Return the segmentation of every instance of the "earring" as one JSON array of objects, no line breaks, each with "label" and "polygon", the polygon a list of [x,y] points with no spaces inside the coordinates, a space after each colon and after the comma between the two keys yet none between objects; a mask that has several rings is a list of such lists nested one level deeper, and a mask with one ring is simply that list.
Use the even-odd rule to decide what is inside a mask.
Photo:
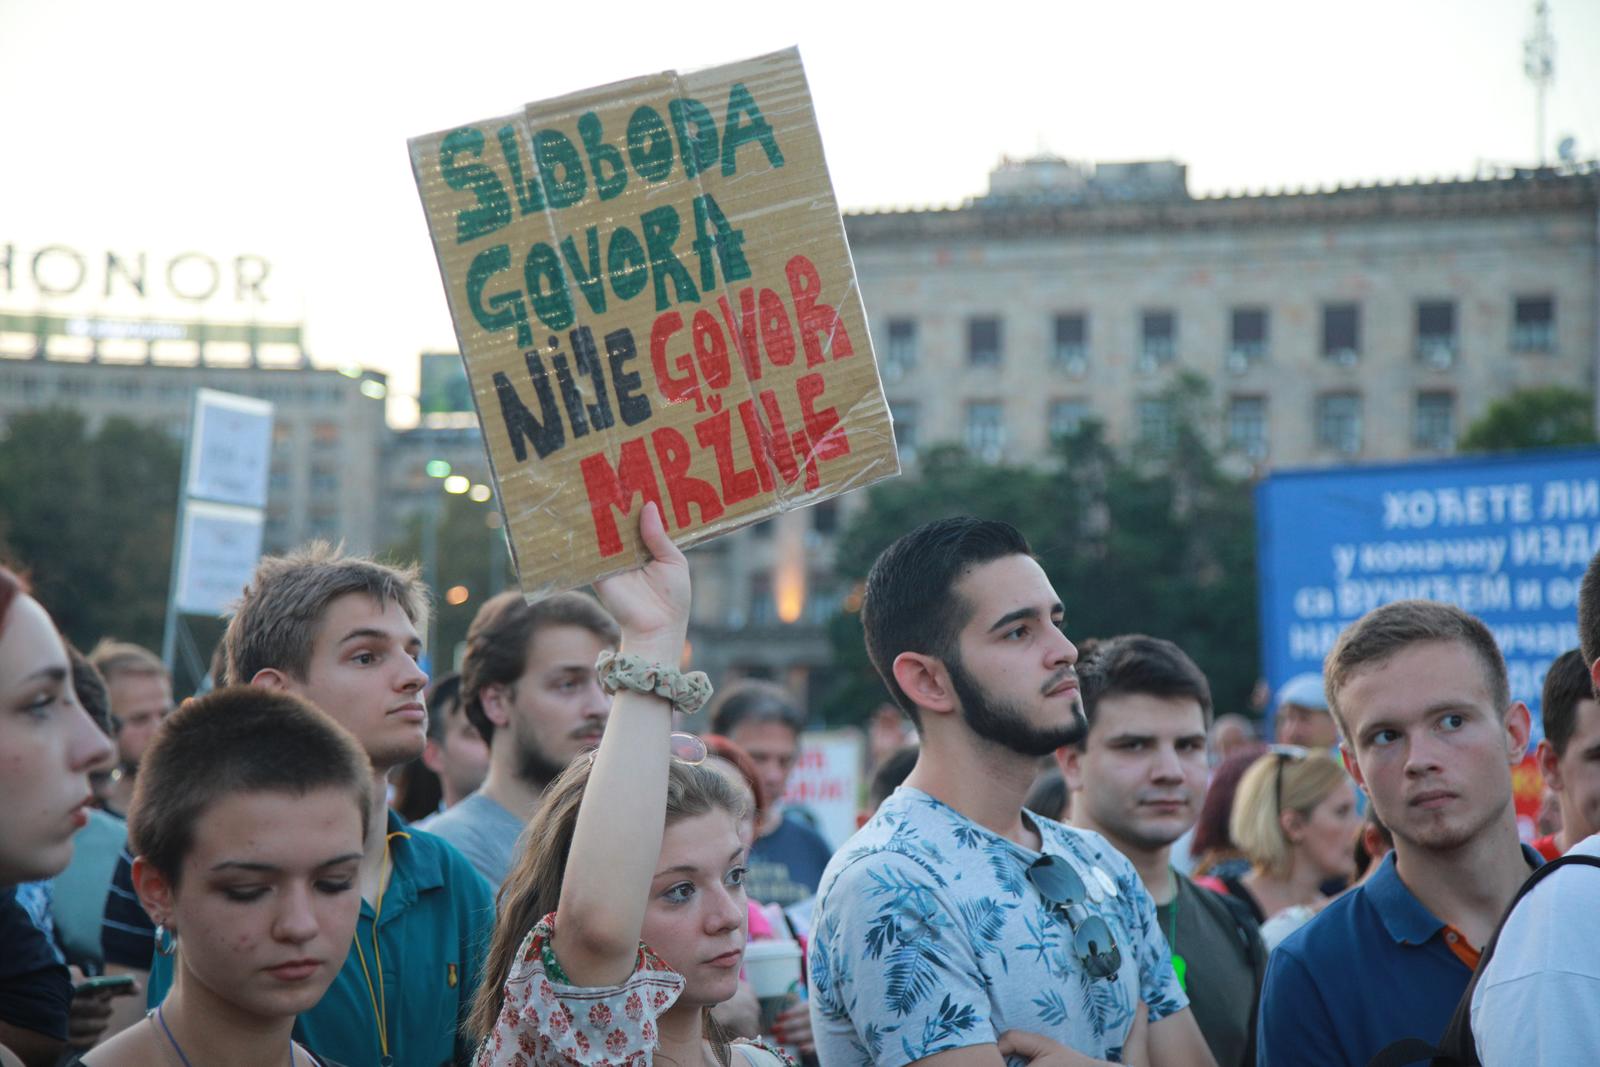
[{"label": "earring", "polygon": [[163,924],[159,924],[155,927],[154,934],[155,946],[158,953],[163,956],[173,956],[177,946],[177,937],[175,932]]}]

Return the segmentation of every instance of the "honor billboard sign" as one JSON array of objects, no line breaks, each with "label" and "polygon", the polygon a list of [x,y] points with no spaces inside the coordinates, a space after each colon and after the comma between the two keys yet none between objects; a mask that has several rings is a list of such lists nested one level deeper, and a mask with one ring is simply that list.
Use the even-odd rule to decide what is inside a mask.
[{"label": "honor billboard sign", "polygon": [[270,261],[258,255],[215,256],[191,250],[168,255],[130,250],[86,250],[59,243],[33,247],[11,242],[0,243],[0,299],[11,304],[65,304],[98,309],[109,305],[155,311],[158,307],[180,306],[236,313],[260,311],[271,302],[267,283],[272,271]]}]

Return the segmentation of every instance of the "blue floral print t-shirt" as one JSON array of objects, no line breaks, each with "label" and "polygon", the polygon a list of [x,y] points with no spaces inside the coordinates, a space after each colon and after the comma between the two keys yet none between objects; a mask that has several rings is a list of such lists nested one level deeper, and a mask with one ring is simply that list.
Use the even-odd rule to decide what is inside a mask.
[{"label": "blue floral print t-shirt", "polygon": [[820,1062],[835,1065],[873,1064],[896,1067],[951,1049],[990,1043],[1011,1028],[1039,1033],[1090,1057],[1118,1062],[1140,1000],[1152,1022],[1187,1008],[1154,907],[1131,864],[1101,837],[1027,812],[1040,835],[1044,852],[1069,861],[1092,893],[1084,908],[1108,922],[1121,953],[1120,969],[1104,978],[1090,977],[1074,948],[1071,926],[1030,884],[1025,871],[1041,855],[993,833],[922,791],[901,786],[831,861],[821,880],[809,951],[810,1011]]}]

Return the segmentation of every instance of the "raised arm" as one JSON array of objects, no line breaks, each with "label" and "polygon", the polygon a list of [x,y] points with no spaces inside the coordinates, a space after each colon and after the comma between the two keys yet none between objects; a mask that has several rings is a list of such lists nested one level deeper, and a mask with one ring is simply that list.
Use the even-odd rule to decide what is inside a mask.
[{"label": "raised arm", "polygon": [[[667,699],[623,688],[618,690],[580,807],[557,907],[555,952],[569,978],[578,986],[611,986],[623,982],[634,970],[648,895],[664,837],[672,709]],[[654,558],[645,566],[595,583],[597,595],[621,627],[621,652],[676,670],[684,649],[690,600],[690,583],[686,559],[667,536],[657,507],[647,502],[639,519],[643,542]]]}]

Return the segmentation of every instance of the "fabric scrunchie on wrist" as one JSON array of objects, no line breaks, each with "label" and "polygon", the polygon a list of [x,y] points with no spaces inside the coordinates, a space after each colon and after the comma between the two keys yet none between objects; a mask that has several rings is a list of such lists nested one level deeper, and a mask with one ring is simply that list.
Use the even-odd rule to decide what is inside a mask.
[{"label": "fabric scrunchie on wrist", "polygon": [[704,671],[684,672],[647,661],[638,656],[607,650],[601,652],[595,664],[599,682],[607,693],[613,694],[621,688],[659,696],[669,701],[675,711],[690,715],[701,709],[711,697],[714,688]]}]

